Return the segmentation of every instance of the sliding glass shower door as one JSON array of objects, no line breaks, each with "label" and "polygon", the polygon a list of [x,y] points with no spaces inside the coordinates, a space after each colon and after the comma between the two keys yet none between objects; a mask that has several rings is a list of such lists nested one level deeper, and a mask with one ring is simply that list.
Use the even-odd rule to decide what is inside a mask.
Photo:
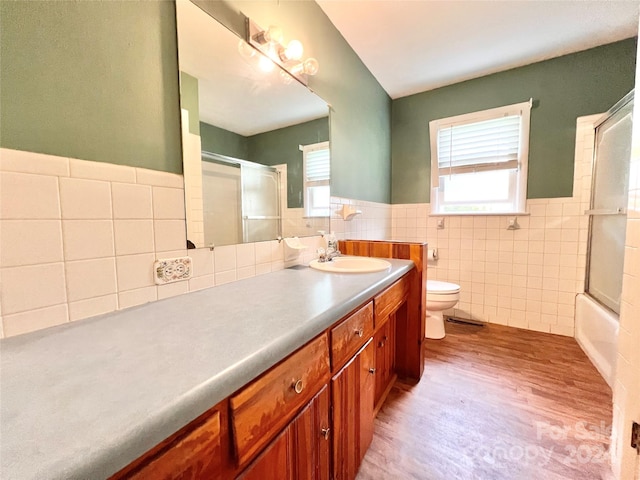
[{"label": "sliding glass shower door", "polygon": [[272,168],[257,165],[255,166],[244,162],[241,166],[242,200],[242,210],[243,242],[252,242],[277,238],[281,231],[280,224],[281,220],[279,190],[279,173]]},{"label": "sliding glass shower door", "polygon": [[632,128],[633,91],[613,107],[605,118],[596,128],[595,151],[591,198],[589,243],[586,292],[600,303],[619,314],[622,284],[626,226],[626,208],[628,197],[628,188],[631,148]]}]

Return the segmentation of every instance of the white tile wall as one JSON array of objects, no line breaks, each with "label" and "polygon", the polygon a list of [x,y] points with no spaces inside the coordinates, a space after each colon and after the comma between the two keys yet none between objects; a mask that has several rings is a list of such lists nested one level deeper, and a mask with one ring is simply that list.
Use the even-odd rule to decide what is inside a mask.
[{"label": "white tile wall", "polygon": [[60,187],[59,192],[63,219],[112,219],[111,196],[110,182],[105,181],[101,181],[60,177],[59,182]]},{"label": "white tile wall", "polygon": [[[395,240],[427,241],[430,247],[438,250],[439,260],[428,265],[429,278],[457,283],[462,287],[459,304],[448,313],[459,317],[570,336],[574,335],[574,303],[576,294],[583,291],[585,270],[588,217],[583,214],[589,204],[593,134],[592,124],[599,115],[578,119],[577,128],[573,196],[565,198],[533,199],[526,202],[530,216],[518,216],[519,230],[506,230],[510,216],[431,216],[429,204],[392,205],[392,235]],[[437,228],[438,220],[444,220],[444,229]]]},{"label": "white tile wall", "polygon": [[[3,172],[0,182],[0,188],[3,200],[0,204],[0,219],[9,219],[31,220],[36,219],[61,219],[60,201],[57,176],[33,175],[9,172]],[[0,166],[4,168],[5,162]],[[10,167],[14,164],[8,162]],[[4,152],[2,156],[4,160]]]},{"label": "white tile wall", "polygon": [[[61,220],[4,220],[0,234],[0,244],[5,245],[14,245],[12,249],[2,248],[0,252],[0,267],[24,266],[45,263],[59,262],[63,261],[62,236]],[[48,248],[42,248],[44,244]]]},{"label": "white tile wall", "polygon": [[67,302],[64,262],[4,268],[0,270],[2,285],[2,307],[3,319],[13,314],[60,304]]},{"label": "white tile wall", "polygon": [[[338,197],[331,197],[331,231],[335,232],[338,239],[355,239],[378,240],[390,239],[392,234],[392,206],[384,203],[371,202]],[[350,205],[363,212],[349,220],[344,220],[340,213],[342,209],[343,205]]]},{"label": "white tile wall", "polygon": [[[114,257],[115,255],[113,221],[109,220],[64,220],[62,223],[64,250],[64,258],[67,260],[82,260],[95,258]],[[2,243],[6,245],[15,245],[12,242],[6,243]],[[31,251],[29,256],[33,256],[33,251]]]},{"label": "white tile wall", "polygon": [[[0,297],[0,336],[12,336],[237,280],[284,269],[283,245],[276,240],[235,246],[186,250],[185,215],[182,176],[168,173],[5,149],[0,149],[0,276],[2,286]],[[191,255],[193,262],[193,279],[157,287],[154,282],[152,268],[155,259]],[[317,248],[326,244],[320,236],[301,239],[309,247],[300,257],[286,266],[307,262],[314,258]]]},{"label": "white tile wall", "polygon": [[116,255],[120,256],[153,252],[155,250],[154,245],[154,220],[113,220]]},{"label": "white tile wall", "polygon": [[113,215],[113,219],[153,219],[152,200],[152,187],[147,185],[132,184],[112,183],[111,186],[112,195]]}]

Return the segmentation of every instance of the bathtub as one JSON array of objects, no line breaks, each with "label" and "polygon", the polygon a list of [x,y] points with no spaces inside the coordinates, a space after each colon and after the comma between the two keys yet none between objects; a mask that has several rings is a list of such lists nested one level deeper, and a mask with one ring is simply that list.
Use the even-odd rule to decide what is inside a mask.
[{"label": "bathtub", "polygon": [[619,323],[618,316],[614,313],[600,305],[586,294],[577,294],[576,299],[576,308],[575,312],[576,330],[575,337],[578,343],[591,361],[608,384],[613,388],[617,351],[617,343]]}]

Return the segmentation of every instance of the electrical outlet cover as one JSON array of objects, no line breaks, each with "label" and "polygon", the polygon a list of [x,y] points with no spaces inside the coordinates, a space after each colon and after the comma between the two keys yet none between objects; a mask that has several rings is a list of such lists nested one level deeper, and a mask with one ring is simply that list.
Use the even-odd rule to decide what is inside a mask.
[{"label": "electrical outlet cover", "polygon": [[190,279],[192,275],[192,261],[190,257],[178,257],[180,258],[160,259],[154,262],[153,270],[155,283],[159,285]]}]

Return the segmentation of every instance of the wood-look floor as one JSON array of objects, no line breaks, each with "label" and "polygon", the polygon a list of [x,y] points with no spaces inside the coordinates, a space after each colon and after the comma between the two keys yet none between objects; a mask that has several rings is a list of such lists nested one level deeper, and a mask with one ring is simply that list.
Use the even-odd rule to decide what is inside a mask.
[{"label": "wood-look floor", "polygon": [[378,479],[456,479],[509,480],[610,479],[608,450],[612,412],[612,392],[573,339],[494,325],[481,327],[446,323],[447,335],[443,340],[426,340],[425,374],[418,385],[397,382],[375,421],[374,439],[360,470],[357,480]]}]

